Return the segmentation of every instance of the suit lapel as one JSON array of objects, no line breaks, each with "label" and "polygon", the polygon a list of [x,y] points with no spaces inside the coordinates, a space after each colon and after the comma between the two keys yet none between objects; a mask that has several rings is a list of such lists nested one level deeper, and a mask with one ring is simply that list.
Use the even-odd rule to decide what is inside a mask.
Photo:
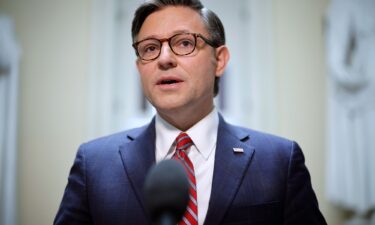
[{"label": "suit lapel", "polygon": [[[250,162],[255,149],[245,142],[249,139],[248,134],[226,123],[220,115],[219,130],[218,129],[217,147],[215,157],[214,173],[213,177],[211,195],[207,215],[204,224],[220,224],[235,195],[237,192]],[[243,148],[243,153],[239,152],[234,152],[233,148]]]},{"label": "suit lapel", "polygon": [[146,213],[142,191],[144,182],[148,171],[155,162],[155,123],[154,118],[146,129],[138,135],[128,135],[128,137],[131,141],[120,146],[120,153],[126,173],[137,198],[139,201],[145,213]]}]

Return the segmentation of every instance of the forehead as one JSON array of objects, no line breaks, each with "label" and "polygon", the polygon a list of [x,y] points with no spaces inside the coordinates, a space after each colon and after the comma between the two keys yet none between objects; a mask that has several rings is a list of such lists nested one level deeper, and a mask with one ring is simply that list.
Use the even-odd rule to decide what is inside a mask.
[{"label": "forehead", "polygon": [[137,39],[141,40],[149,37],[164,38],[183,31],[186,32],[200,33],[207,36],[207,29],[206,29],[202,18],[199,13],[188,7],[180,6],[168,6],[166,7],[154,12],[147,17],[142,25]]}]

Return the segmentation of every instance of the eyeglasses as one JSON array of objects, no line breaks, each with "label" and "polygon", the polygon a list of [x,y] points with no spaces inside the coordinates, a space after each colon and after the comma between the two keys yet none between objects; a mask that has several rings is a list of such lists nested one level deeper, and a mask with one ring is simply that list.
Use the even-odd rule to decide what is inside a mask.
[{"label": "eyeglasses", "polygon": [[160,56],[162,45],[163,42],[168,41],[169,46],[172,51],[175,55],[181,56],[188,55],[194,52],[197,42],[198,37],[202,39],[206,43],[211,46],[215,48],[217,47],[214,42],[211,41],[204,37],[200,34],[196,33],[180,33],[172,36],[168,38],[160,39],[153,38],[149,38],[136,42],[132,45],[136,51],[137,56],[143,60],[150,61],[154,60]]}]

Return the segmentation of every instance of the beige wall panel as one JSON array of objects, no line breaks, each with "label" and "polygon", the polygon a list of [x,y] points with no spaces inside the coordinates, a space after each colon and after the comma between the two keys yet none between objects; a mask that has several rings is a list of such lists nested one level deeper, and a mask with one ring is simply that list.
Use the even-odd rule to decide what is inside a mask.
[{"label": "beige wall panel", "polygon": [[0,9],[14,19],[18,41],[22,51],[20,74],[19,117],[19,154],[18,167],[19,179],[18,202],[19,206],[18,219],[20,225],[46,225],[51,224],[58,207],[67,180],[67,176],[79,143],[83,141],[85,124],[87,90],[89,23],[90,1],[86,0],[81,1],[69,0],[60,1],[40,0],[1,0]]}]

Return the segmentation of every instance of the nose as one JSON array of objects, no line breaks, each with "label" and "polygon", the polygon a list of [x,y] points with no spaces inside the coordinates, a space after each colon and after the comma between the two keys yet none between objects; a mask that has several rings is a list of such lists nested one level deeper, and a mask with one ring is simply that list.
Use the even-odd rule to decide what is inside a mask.
[{"label": "nose", "polygon": [[168,69],[176,67],[177,65],[176,55],[172,52],[172,50],[169,45],[168,42],[164,42],[162,45],[160,54],[158,58],[157,57],[159,68],[163,70],[168,70]]}]

